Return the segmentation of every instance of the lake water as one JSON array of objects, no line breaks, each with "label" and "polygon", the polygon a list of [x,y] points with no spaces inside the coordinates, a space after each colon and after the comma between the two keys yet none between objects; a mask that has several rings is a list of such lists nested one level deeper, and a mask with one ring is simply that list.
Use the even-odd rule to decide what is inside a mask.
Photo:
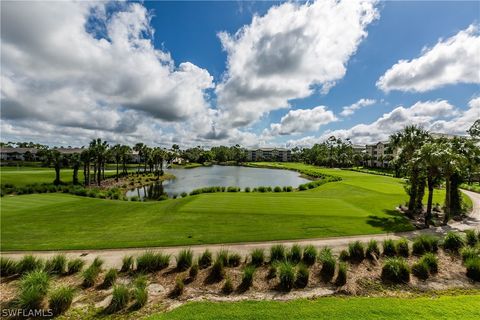
[{"label": "lake water", "polygon": [[254,168],[238,166],[215,166],[193,168],[191,169],[168,169],[165,171],[172,174],[177,178],[155,184],[134,189],[127,192],[127,196],[138,196],[143,199],[146,194],[148,199],[158,199],[158,196],[165,193],[170,196],[179,195],[183,192],[190,192],[195,189],[212,186],[235,186],[243,189],[247,187],[252,188],[262,186],[289,186],[296,187],[301,184],[309,182],[309,180],[302,178],[298,172],[278,169],[272,169]]}]

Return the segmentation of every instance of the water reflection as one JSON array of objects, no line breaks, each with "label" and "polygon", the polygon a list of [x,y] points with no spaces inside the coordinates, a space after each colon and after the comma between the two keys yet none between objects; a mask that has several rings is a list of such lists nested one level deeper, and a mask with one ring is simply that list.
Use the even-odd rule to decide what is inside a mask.
[{"label": "water reflection", "polygon": [[143,200],[163,200],[167,198],[168,198],[168,194],[164,191],[164,188],[162,182],[155,182],[155,183],[147,185],[127,191],[126,196],[129,197],[133,197],[135,196]]}]

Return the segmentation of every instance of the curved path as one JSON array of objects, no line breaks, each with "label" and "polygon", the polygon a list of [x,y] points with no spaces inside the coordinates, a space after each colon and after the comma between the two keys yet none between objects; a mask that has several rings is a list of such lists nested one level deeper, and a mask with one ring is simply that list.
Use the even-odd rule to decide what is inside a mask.
[{"label": "curved path", "polygon": [[350,242],[358,240],[365,242],[375,238],[378,241],[382,241],[387,238],[394,239],[405,237],[410,239],[418,235],[423,234],[443,235],[449,231],[462,231],[468,229],[475,229],[480,230],[480,194],[471,191],[461,190],[472,199],[473,209],[470,215],[462,221],[453,222],[445,226],[407,232],[341,237],[330,238],[274,241],[262,242],[218,244],[213,244],[189,246],[143,248],[109,249],[101,250],[80,250],[58,251],[38,251],[30,252],[26,251],[16,252],[7,252],[1,253],[1,256],[18,259],[26,254],[33,254],[39,257],[46,258],[50,257],[60,252],[65,253],[67,257],[72,258],[81,257],[89,263],[97,256],[103,259],[106,267],[120,267],[122,258],[126,255],[137,255],[150,249],[157,250],[170,254],[174,257],[181,249],[189,248],[197,255],[201,254],[207,248],[214,253],[221,249],[225,249],[233,251],[243,255],[247,254],[253,249],[260,248],[268,250],[272,244],[281,243],[287,246],[294,244],[305,245],[311,244],[317,247],[322,247],[326,246],[331,247],[334,251],[338,251],[346,247]]}]

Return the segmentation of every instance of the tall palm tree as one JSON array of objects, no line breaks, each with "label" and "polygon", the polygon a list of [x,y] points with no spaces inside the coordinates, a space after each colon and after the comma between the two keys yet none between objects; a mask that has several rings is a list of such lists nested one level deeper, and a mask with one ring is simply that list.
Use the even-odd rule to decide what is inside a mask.
[{"label": "tall palm tree", "polygon": [[79,183],[78,177],[78,173],[81,163],[81,161],[80,154],[76,153],[72,154],[68,157],[68,160],[73,170],[72,183],[75,185]]},{"label": "tall palm tree", "polygon": [[403,130],[391,135],[389,139],[389,144],[392,150],[398,149],[398,163],[404,164],[404,169],[408,169],[409,183],[407,190],[409,196],[408,209],[410,217],[413,215],[415,208],[416,201],[418,197],[418,185],[421,184],[420,171],[416,164],[411,162],[415,151],[421,147],[430,137],[429,133],[419,126],[413,125],[404,128]]},{"label": "tall palm tree", "polygon": [[142,143],[137,143],[133,148],[133,150],[137,152],[139,157],[139,160],[137,169],[137,173],[139,172],[140,168],[140,164],[145,156],[144,154],[145,148],[146,146]]},{"label": "tall palm tree", "polygon": [[119,164],[121,160],[122,156],[122,146],[119,144],[117,144],[110,149],[111,153],[112,156],[116,164],[116,175],[115,179],[118,183],[119,177]]},{"label": "tall palm tree", "polygon": [[90,170],[91,154],[91,150],[87,148],[88,149],[83,150],[80,155],[80,158],[83,163],[84,181],[84,185],[86,186],[90,185]]},{"label": "tall palm tree", "polygon": [[[101,184],[102,176],[104,179],[104,170],[107,157],[108,145],[107,141],[103,141],[99,138],[93,140],[90,144],[90,148],[93,156],[95,165],[94,169],[96,171],[96,181],[98,186],[102,185]],[[95,172],[94,170],[94,176]]]},{"label": "tall palm tree", "polygon": [[120,148],[121,159],[122,163],[122,173],[123,175],[127,175],[128,174],[127,167],[126,163],[130,160],[131,152],[132,150],[130,146],[124,145],[123,144]]}]

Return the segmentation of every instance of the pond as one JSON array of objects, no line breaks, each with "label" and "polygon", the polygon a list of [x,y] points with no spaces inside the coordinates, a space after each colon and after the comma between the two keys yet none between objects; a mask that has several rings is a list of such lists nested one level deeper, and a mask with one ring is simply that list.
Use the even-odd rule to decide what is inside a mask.
[{"label": "pond", "polygon": [[223,166],[213,165],[215,166],[193,168],[191,169],[168,169],[165,171],[172,174],[177,178],[155,184],[134,189],[127,192],[127,197],[136,196],[142,199],[145,197],[149,199],[158,199],[164,194],[170,196],[179,195],[184,192],[189,193],[193,190],[204,187],[217,186],[234,186],[243,189],[247,187],[253,188],[261,186],[289,186],[296,187],[301,184],[309,182],[309,180],[302,178],[298,172],[279,169],[274,169],[254,168],[238,166]]}]

